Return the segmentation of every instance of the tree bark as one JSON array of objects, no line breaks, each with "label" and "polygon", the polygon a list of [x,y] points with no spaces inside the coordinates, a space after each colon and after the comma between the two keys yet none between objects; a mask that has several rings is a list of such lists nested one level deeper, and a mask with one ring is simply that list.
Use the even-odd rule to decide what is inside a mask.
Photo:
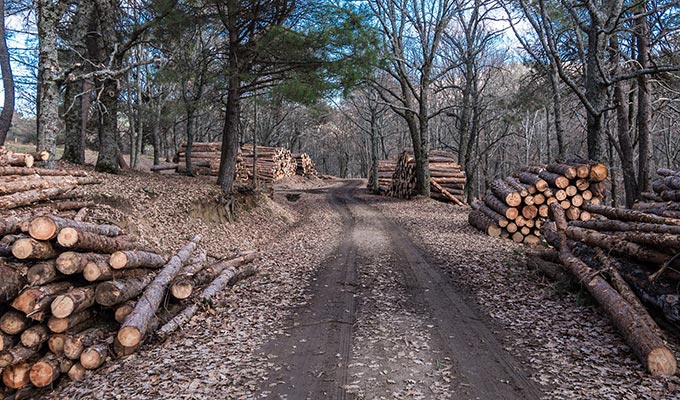
[{"label": "tree bark", "polygon": [[11,125],[14,111],[15,100],[14,81],[9,58],[9,53],[6,40],[4,10],[4,1],[0,1],[0,72],[2,76],[4,93],[4,100],[2,112],[0,114],[0,146],[4,146],[8,132]]}]

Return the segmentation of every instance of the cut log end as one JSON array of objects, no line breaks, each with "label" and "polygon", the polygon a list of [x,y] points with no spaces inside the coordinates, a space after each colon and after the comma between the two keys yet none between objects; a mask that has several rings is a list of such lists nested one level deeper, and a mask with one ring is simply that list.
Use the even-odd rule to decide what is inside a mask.
[{"label": "cut log end", "polygon": [[34,219],[30,222],[29,227],[29,235],[34,238],[38,240],[48,240],[52,239],[56,237],[58,228],[56,223],[50,218],[45,216],[41,216]]},{"label": "cut log end", "polygon": [[85,375],[86,371],[86,370],[80,363],[76,363],[69,369],[68,373],[68,377],[73,381],[79,381],[83,379]]},{"label": "cut log end", "polygon": [[4,385],[12,389],[18,389],[26,385],[30,382],[30,376],[29,376],[31,368],[30,364],[26,363],[21,363],[6,367],[3,372],[2,378]]},{"label": "cut log end", "polygon": [[59,244],[65,247],[73,247],[78,241],[78,232],[75,228],[67,227],[62,229],[61,229],[57,237],[57,240]]},{"label": "cut log end", "polygon": [[672,376],[676,373],[677,367],[677,361],[671,351],[665,347],[653,349],[647,356],[647,365],[651,374],[658,376]]},{"label": "cut log end", "polygon": [[[180,300],[188,298],[192,294],[193,290],[193,284],[186,282],[178,282],[180,283],[173,284],[171,288],[171,293],[173,297]],[[500,236],[500,228],[498,234]]]},{"label": "cut log end", "polygon": [[92,282],[97,281],[103,274],[101,269],[96,262],[88,262],[83,270],[83,276],[87,281]]},{"label": "cut log end", "polygon": [[53,383],[60,374],[60,370],[58,369],[56,364],[47,360],[42,360],[35,363],[32,367],[29,374],[29,378],[32,384],[37,387],[45,387]]},{"label": "cut log end", "polygon": [[75,304],[73,300],[69,297],[64,295],[60,295],[52,302],[51,307],[52,313],[55,317],[60,318],[65,318],[72,314],[75,308]]},{"label": "cut log end", "polygon": [[140,330],[136,327],[132,326],[126,326],[121,328],[117,335],[117,338],[121,345],[125,347],[135,347],[140,344],[142,337]]},{"label": "cut log end", "polygon": [[124,268],[127,264],[128,262],[128,258],[125,252],[119,251],[118,251],[111,255],[109,262],[109,265],[114,269],[120,269]]}]

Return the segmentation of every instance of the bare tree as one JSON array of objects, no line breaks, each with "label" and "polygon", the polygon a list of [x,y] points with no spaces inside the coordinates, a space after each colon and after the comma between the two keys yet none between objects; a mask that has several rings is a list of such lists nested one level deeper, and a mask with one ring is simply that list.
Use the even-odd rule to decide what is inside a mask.
[{"label": "bare tree", "polygon": [[2,75],[4,94],[4,100],[2,112],[0,114],[0,146],[4,145],[11,124],[14,111],[15,94],[14,91],[14,80],[9,59],[9,52],[7,46],[5,28],[5,22],[4,15],[5,13],[4,0],[0,0],[0,71]]}]

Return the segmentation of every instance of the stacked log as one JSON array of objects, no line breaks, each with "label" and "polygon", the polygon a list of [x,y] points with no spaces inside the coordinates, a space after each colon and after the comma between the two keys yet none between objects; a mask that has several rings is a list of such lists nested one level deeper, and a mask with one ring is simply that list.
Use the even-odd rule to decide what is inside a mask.
[{"label": "stacked log", "polygon": [[[453,153],[441,150],[431,150],[429,156],[429,162],[431,195],[433,199],[462,205],[464,200],[464,190],[466,178],[460,167],[456,162]],[[416,181],[415,157],[412,149],[404,149],[398,159],[393,175],[390,188],[386,193],[391,196],[408,199],[412,198],[417,192]]]},{"label": "stacked log", "polygon": [[[0,166],[6,166],[29,167],[27,168],[33,167],[34,163],[36,159],[33,154],[25,153],[18,153],[14,152],[3,146],[0,146]],[[38,152],[35,154],[38,158],[38,161],[49,158],[49,152]],[[47,154],[47,158],[43,157]]]},{"label": "stacked log", "polygon": [[98,179],[87,175],[85,172],[81,171],[33,168],[2,165],[0,160],[0,210],[12,209],[31,205],[35,203],[67,198],[77,186],[100,183]]},{"label": "stacked log", "polygon": [[314,163],[310,156],[304,152],[300,154],[295,154],[294,156],[296,163],[296,174],[307,177],[316,176],[317,173],[315,169]]},{"label": "stacked log", "polygon": [[[392,185],[392,178],[395,172],[397,164],[397,159],[386,159],[384,160],[378,160],[378,187],[379,193],[387,193],[390,189]],[[372,174],[369,174],[368,186],[366,187],[371,188],[373,185],[373,178]]]},{"label": "stacked log", "polygon": [[[252,145],[245,144],[238,151],[235,173],[235,181],[244,184],[252,183],[253,177],[253,164],[256,157],[257,159],[257,180],[267,185],[284,178],[294,176],[298,169],[298,163],[289,150],[279,147],[256,146],[257,157],[255,156],[255,150]],[[221,143],[196,142],[192,144],[191,156],[193,173],[203,175],[218,175],[221,155]],[[186,144],[182,144],[175,158],[176,162],[176,173],[186,173],[186,159],[187,151]],[[309,176],[316,174],[312,160],[304,153],[301,160],[302,164],[302,175]],[[161,171],[167,169],[166,167],[159,167],[151,170]]]},{"label": "stacked log", "polygon": [[[19,217],[0,217],[0,241],[8,246],[9,252],[0,257],[0,308],[3,312],[0,318],[0,370],[4,378],[0,391],[50,386],[63,376],[80,379],[86,370],[100,368],[108,358],[130,354],[154,331],[161,313],[159,309],[175,280],[181,278],[183,284],[198,288],[219,277],[222,270],[210,266],[204,253],[199,257],[190,258],[200,239],[200,235],[188,242],[176,255],[169,259],[143,246],[117,226],[83,221],[51,214],[43,214],[23,219]],[[253,259],[240,257],[229,265],[236,269]],[[185,296],[191,304],[196,296]],[[162,318],[171,319],[174,315],[170,313]]]},{"label": "stacked log", "polygon": [[665,168],[661,168],[657,170],[658,177],[652,183],[653,193],[643,193],[642,196],[644,200],[635,204],[633,209],[641,210],[645,212],[671,218],[680,218],[680,171]]},{"label": "stacked log", "polygon": [[[541,242],[541,227],[549,218],[549,206],[554,203],[558,203],[570,221],[589,221],[592,217],[592,211],[587,207],[599,205],[604,192],[601,187],[608,174],[607,166],[599,163],[571,162],[569,163],[557,163],[544,166],[531,166],[523,168],[512,176],[491,181],[482,201],[475,201],[471,204],[474,210],[470,221],[472,225],[484,232],[495,234],[500,231],[498,235],[509,238],[518,243],[524,243],[535,245]],[[481,218],[482,214],[488,218]]]}]

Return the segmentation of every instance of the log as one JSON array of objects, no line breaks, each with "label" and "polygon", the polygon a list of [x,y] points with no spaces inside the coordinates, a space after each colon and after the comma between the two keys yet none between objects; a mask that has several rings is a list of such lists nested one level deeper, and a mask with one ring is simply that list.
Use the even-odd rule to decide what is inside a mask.
[{"label": "log", "polygon": [[3,304],[17,296],[20,291],[26,284],[26,279],[20,271],[7,265],[0,265],[0,287],[0,304]]},{"label": "log", "polygon": [[519,214],[519,212],[517,208],[509,206],[499,199],[496,196],[489,192],[488,191],[484,198],[484,202],[489,208],[495,211],[509,220],[515,220]]},{"label": "log", "polygon": [[527,219],[531,219],[533,220],[538,214],[538,209],[536,206],[532,205],[527,205],[523,207],[521,212],[523,217]]},{"label": "log", "polygon": [[72,314],[66,318],[61,318],[51,317],[48,321],[48,327],[52,332],[57,333],[63,333],[70,329],[80,325],[86,321],[91,322],[90,321],[94,314],[90,309],[86,309],[80,312]]},{"label": "log", "polygon": [[51,352],[56,355],[61,355],[64,353],[64,349],[65,341],[67,336],[64,334],[58,334],[54,333],[50,335],[50,336],[47,342],[48,343],[48,347]]},{"label": "log", "polygon": [[12,246],[12,253],[15,258],[22,260],[26,259],[43,260],[55,258],[57,253],[50,242],[40,241],[30,238],[22,238],[17,240],[16,240]]},{"label": "log", "polygon": [[488,217],[480,211],[474,210],[468,214],[468,223],[472,226],[483,232],[489,236],[496,237],[500,236],[501,232],[501,228],[497,225]]},{"label": "log", "polygon": [[122,250],[133,250],[138,248],[139,246],[131,242],[122,236],[112,237],[105,236],[83,231],[73,227],[67,227],[60,230],[56,240],[62,247],[74,250],[83,251],[88,251],[100,253],[113,253]]},{"label": "log", "polygon": [[605,180],[608,176],[608,168],[603,164],[599,163],[595,163],[590,166],[589,178],[591,182],[601,182]]},{"label": "log", "polygon": [[49,240],[54,239],[63,228],[70,227],[76,228],[82,232],[88,232],[100,235],[112,237],[118,236],[123,234],[123,230],[115,225],[98,224],[76,221],[71,219],[67,219],[54,216],[39,216],[30,221],[29,228],[29,235],[38,240]]},{"label": "log", "polygon": [[522,198],[519,192],[515,191],[511,186],[501,179],[496,179],[489,183],[489,187],[496,197],[504,202],[511,207],[515,207],[519,206],[522,202]]},{"label": "log", "polygon": [[66,336],[64,342],[64,356],[72,360],[79,360],[84,350],[89,347],[103,341],[110,336],[110,332],[100,327],[90,328],[78,333]]},{"label": "log", "polygon": [[90,369],[90,370],[99,368],[105,361],[108,354],[108,343],[99,343],[88,348],[81,354],[80,359],[80,364],[86,369]]},{"label": "log", "polygon": [[582,209],[592,213],[602,215],[608,218],[623,221],[648,223],[674,225],[680,225],[680,219],[676,219],[644,213],[639,211],[626,209],[617,208],[587,203],[582,206]]},{"label": "log", "polygon": [[148,272],[143,275],[112,281],[106,281],[98,284],[95,290],[95,299],[97,303],[106,306],[112,306],[119,304],[136,297],[142,293],[147,286],[153,281],[155,274],[152,272]]},{"label": "log", "polygon": [[61,177],[57,179],[47,179],[40,177],[35,178],[31,178],[13,181],[11,182],[5,182],[0,188],[0,195],[8,195],[33,190],[46,189],[50,188],[77,185],[78,183],[77,179],[72,177]]},{"label": "log", "polygon": [[555,187],[559,189],[565,189],[569,184],[569,179],[564,176],[557,174],[544,170],[539,173],[539,177],[545,180],[550,185]]},{"label": "log", "polygon": [[18,233],[20,224],[23,222],[23,219],[16,216],[12,216],[4,218],[0,218],[0,236],[5,236],[3,235]]},{"label": "log", "polygon": [[110,256],[109,265],[114,269],[148,268],[160,268],[166,264],[165,258],[160,255],[154,253],[142,251],[117,251]]},{"label": "log", "polygon": [[18,389],[30,383],[30,379],[29,377],[31,366],[29,363],[20,363],[15,365],[9,366],[4,369],[2,376],[4,385],[12,389]]},{"label": "log", "polygon": [[560,259],[567,269],[585,286],[606,312],[633,351],[653,375],[670,376],[674,375],[678,364],[673,354],[664,344],[661,338],[654,333],[640,317],[629,303],[600,276],[579,259],[572,254],[568,244],[567,235],[567,222],[562,209],[556,205],[551,205],[551,211],[556,224]]},{"label": "log", "polygon": [[19,175],[26,175],[55,176],[66,176],[83,177],[88,175],[85,171],[74,170],[54,169],[34,168],[18,167],[14,167],[0,166],[0,176]]},{"label": "log", "polygon": [[154,165],[149,168],[153,172],[157,172],[165,170],[175,170],[178,166],[178,164],[162,164],[158,165]]},{"label": "log", "polygon": [[29,287],[23,290],[14,300],[11,304],[11,307],[26,314],[29,317],[34,314],[49,309],[50,303],[60,294],[72,289],[73,285],[69,282],[57,282],[37,287]]},{"label": "log", "polygon": [[95,301],[95,286],[88,286],[76,288],[58,296],[51,302],[51,310],[54,317],[61,318],[65,318],[74,313],[82,311],[94,305]]},{"label": "log", "polygon": [[49,354],[39,360],[32,366],[29,374],[29,378],[32,384],[37,387],[46,387],[55,382],[62,372],[62,367],[61,362],[56,356]]},{"label": "log", "polygon": [[591,246],[600,247],[607,250],[633,258],[640,261],[658,264],[662,264],[670,257],[659,251],[655,250],[627,241],[623,237],[605,234],[600,232],[583,229],[573,226],[569,226],[567,230],[567,234],[570,239],[580,241]]},{"label": "log", "polygon": [[24,362],[31,358],[37,354],[39,349],[36,347],[32,348],[26,347],[22,345],[18,345],[0,354],[0,368],[8,367],[8,366]]},{"label": "log", "polygon": [[521,181],[520,182],[534,186],[538,192],[544,192],[549,187],[548,182],[541,178],[536,174],[530,173],[532,172],[521,172],[517,174],[517,178]]},{"label": "log", "polygon": [[[198,298],[197,301],[187,307],[156,331],[156,337],[162,340],[166,340],[169,336],[183,325],[189,322],[199,309],[199,303],[209,304],[214,296],[218,293],[222,292],[227,285],[233,284],[239,280],[247,278],[257,272],[257,268],[246,268],[239,270],[232,266],[222,269],[218,276],[206,287]],[[255,254],[254,252],[249,254]]]},{"label": "log", "polygon": [[589,221],[579,221],[571,222],[570,225],[571,226],[600,231],[639,232],[650,232],[664,234],[680,235],[680,226],[645,223],[628,222],[616,220],[593,220]]},{"label": "log", "polygon": [[114,313],[114,319],[120,324],[124,323],[125,320],[130,314],[133,310],[135,305],[135,301],[127,301],[117,307]]},{"label": "log", "polygon": [[506,228],[509,222],[508,219],[499,214],[495,211],[491,209],[483,202],[479,200],[475,199],[471,205],[474,210],[478,210],[482,212],[501,228]]},{"label": "log", "polygon": [[547,171],[560,175],[562,175],[568,179],[573,179],[577,177],[577,171],[576,167],[566,164],[557,163],[555,164],[551,164],[547,166]]},{"label": "log", "polygon": [[2,154],[0,154],[0,164],[5,165],[24,167],[31,168],[34,163],[34,159],[31,154],[23,153],[16,153],[9,151]]},{"label": "log", "polygon": [[69,370],[67,376],[68,374],[69,380],[70,379],[75,382],[82,380],[85,376],[86,370],[79,362],[77,362],[73,364],[73,365]]},{"label": "log", "polygon": [[48,340],[50,333],[46,326],[42,324],[37,324],[26,329],[21,335],[20,340],[22,345],[29,348],[34,348],[40,346]]},{"label": "log", "polygon": [[206,252],[201,252],[199,256],[194,258],[182,268],[175,278],[170,286],[170,292],[174,298],[181,300],[187,298],[193,293],[193,283],[192,278],[206,266]]},{"label": "log", "polygon": [[11,310],[7,310],[0,318],[0,330],[5,333],[9,335],[16,335],[20,333],[24,330],[29,327],[29,322],[23,313],[17,311]]},{"label": "log", "polygon": [[3,333],[5,332],[0,332],[0,352],[6,351],[8,349],[16,345],[17,341],[16,336],[14,335],[10,335]]},{"label": "log", "polygon": [[62,279],[62,276],[57,270],[55,261],[49,260],[50,261],[40,262],[35,264],[28,269],[26,277],[29,286],[39,286]]},{"label": "log", "polygon": [[108,259],[108,255],[93,253],[81,253],[70,251],[59,254],[56,260],[56,268],[62,273],[66,275],[71,275],[83,272],[89,263],[106,263]]},{"label": "log", "polygon": [[166,289],[185,263],[187,262],[198,243],[202,239],[201,235],[196,235],[193,239],[182,248],[176,255],[172,257],[146,289],[138,301],[133,311],[128,317],[117,334],[118,341],[125,347],[133,347],[140,344],[149,327],[149,323],[159,307]]},{"label": "log", "polygon": [[65,186],[56,187],[44,189],[36,189],[3,196],[0,196],[0,209],[11,209],[29,205],[33,203],[46,200],[63,194],[70,191],[78,185],[74,181],[73,183]]}]

